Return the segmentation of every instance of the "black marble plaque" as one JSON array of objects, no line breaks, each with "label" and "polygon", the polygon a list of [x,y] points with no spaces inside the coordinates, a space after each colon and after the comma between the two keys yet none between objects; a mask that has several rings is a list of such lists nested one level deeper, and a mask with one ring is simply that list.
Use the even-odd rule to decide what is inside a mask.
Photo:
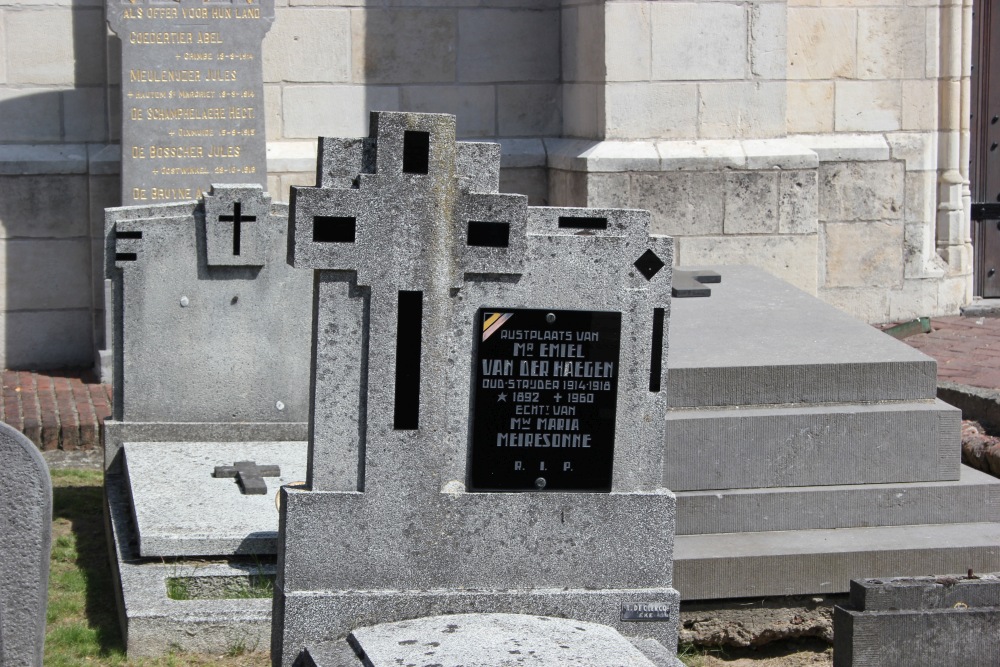
[{"label": "black marble plaque", "polygon": [[615,312],[495,308],[480,308],[475,326],[476,346],[473,375],[469,489],[477,491],[611,491],[619,365],[621,313]]},{"label": "black marble plaque", "polygon": [[274,17],[274,0],[107,0],[107,22],[121,40],[122,150],[121,182],[123,206],[197,199],[210,184],[251,183],[267,187],[261,45]]}]

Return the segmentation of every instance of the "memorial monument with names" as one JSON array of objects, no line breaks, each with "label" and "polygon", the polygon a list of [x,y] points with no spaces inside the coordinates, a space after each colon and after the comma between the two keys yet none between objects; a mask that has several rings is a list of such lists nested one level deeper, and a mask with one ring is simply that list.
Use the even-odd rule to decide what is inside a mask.
[{"label": "memorial monument with names", "polygon": [[314,665],[341,664],[350,640],[358,656],[375,650],[358,628],[443,614],[508,614],[564,618],[601,624],[665,665],[675,665],[679,597],[671,585],[675,497],[662,486],[666,372],[666,326],[669,314],[672,238],[648,235],[649,214],[643,210],[530,208],[524,196],[499,193],[499,145],[456,142],[453,115],[374,112],[369,139],[321,139],[317,186],[292,188],[289,257],[295,267],[315,271],[312,412],[306,489],[282,488],[272,647],[273,665],[292,665],[305,650]]},{"label": "memorial monument with names", "polygon": [[121,92],[122,96],[121,175],[122,205],[196,200],[207,192],[209,184],[242,183],[266,185],[266,168],[261,43],[274,19],[273,0],[183,0],[166,4],[147,0],[107,0],[108,24],[122,42]]}]

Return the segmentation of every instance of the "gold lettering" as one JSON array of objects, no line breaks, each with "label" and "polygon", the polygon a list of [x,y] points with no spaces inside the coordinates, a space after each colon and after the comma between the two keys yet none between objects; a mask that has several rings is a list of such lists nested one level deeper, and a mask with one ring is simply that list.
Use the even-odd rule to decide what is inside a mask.
[{"label": "gold lettering", "polygon": [[132,69],[130,72],[130,82],[196,82],[201,81],[201,70],[140,70]]},{"label": "gold lettering", "polygon": [[186,32],[130,32],[128,41],[132,44],[188,44],[193,43],[194,33]]}]

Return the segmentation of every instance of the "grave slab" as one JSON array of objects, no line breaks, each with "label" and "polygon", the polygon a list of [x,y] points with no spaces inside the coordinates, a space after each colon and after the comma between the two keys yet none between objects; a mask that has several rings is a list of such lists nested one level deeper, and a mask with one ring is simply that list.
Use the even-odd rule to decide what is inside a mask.
[{"label": "grave slab", "polygon": [[872,402],[876,401],[933,399],[936,392],[936,364],[933,359],[859,321],[758,268],[742,266],[682,268],[709,268],[721,275],[721,282],[711,285],[711,298],[674,299],[669,337],[670,342],[668,402],[671,408],[776,404]]},{"label": "grave slab", "polygon": [[129,656],[161,656],[177,651],[221,655],[235,646],[244,646],[254,650],[267,646],[271,625],[271,602],[270,598],[208,599],[199,596],[184,600],[169,599],[167,592],[169,579],[179,577],[187,577],[212,583],[191,588],[209,588],[212,584],[245,580],[250,576],[274,576],[274,565],[257,557],[196,562],[144,560],[139,557],[126,480],[122,474],[107,473],[105,481],[105,532],[108,540],[115,594],[124,645]]},{"label": "grave slab", "polygon": [[460,664],[466,667],[512,667],[526,665],[597,667],[657,667],[655,663],[615,630],[607,626],[580,621],[550,617],[509,614],[458,614],[423,618],[359,628],[350,633],[349,640],[365,662],[373,667],[394,667],[400,664],[433,662],[445,665]]},{"label": "grave slab", "polygon": [[[275,553],[278,519],[275,497],[280,485],[306,480],[306,442],[129,442],[124,444],[124,461],[134,519],[138,530],[138,549],[140,557],[219,556]],[[216,466],[231,466],[235,461],[255,460],[259,465],[278,465],[281,475],[263,478],[266,494],[250,495],[243,493],[235,478],[215,478],[213,473]]]}]

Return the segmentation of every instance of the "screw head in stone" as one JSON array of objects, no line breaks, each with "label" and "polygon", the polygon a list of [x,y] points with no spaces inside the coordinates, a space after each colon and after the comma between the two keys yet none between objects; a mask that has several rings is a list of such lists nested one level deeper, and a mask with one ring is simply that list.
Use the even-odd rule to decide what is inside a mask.
[{"label": "screw head in stone", "polygon": [[182,296],[179,302],[181,307],[188,307],[188,306],[190,302],[187,296]]},{"label": "screw head in stone", "polygon": [[554,313],[548,313],[545,317],[546,322],[551,324],[555,322],[556,321],[556,317]]},{"label": "screw head in stone", "polygon": [[275,405],[275,406],[277,410],[282,411],[285,409],[285,404],[281,401],[277,401]]},{"label": "screw head in stone", "polygon": [[545,488],[547,483],[544,477],[540,477],[535,480],[535,486],[539,491]]}]

